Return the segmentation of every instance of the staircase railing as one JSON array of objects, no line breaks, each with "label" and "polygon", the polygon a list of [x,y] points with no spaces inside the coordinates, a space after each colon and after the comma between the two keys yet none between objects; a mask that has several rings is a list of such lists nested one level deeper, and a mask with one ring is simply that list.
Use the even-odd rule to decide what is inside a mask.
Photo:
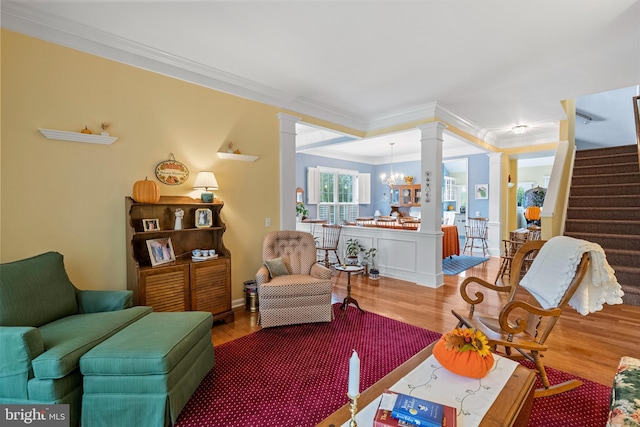
[{"label": "staircase railing", "polygon": [[637,142],[639,158],[639,169],[640,167],[640,96],[637,96],[633,97],[633,103],[635,122],[636,128]]}]

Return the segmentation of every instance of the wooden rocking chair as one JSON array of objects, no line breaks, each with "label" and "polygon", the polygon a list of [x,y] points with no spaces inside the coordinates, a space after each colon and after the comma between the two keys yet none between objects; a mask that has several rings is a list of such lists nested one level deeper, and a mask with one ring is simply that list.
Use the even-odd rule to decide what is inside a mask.
[{"label": "wooden rocking chair", "polygon": [[[486,334],[490,346],[496,351],[498,346],[504,346],[505,351],[502,355],[515,360],[526,359],[535,364],[540,379],[544,387],[535,391],[534,397],[548,396],[573,389],[581,385],[581,381],[573,380],[551,386],[541,359],[541,353],[547,350],[546,341],[564,308],[569,302],[585,275],[590,265],[590,253],[584,253],[566,290],[556,305],[545,309],[532,294],[519,283],[524,279],[519,273],[530,257],[538,252],[546,242],[542,240],[525,242],[518,250],[511,263],[510,286],[497,286],[478,278],[471,277],[464,280],[460,288],[462,298],[471,305],[468,315],[462,315],[453,310],[452,312],[459,320],[458,327],[474,328]],[[485,295],[477,289],[482,287],[498,293],[500,299],[506,298],[506,303],[496,315],[486,316],[475,312],[476,307],[484,301]],[[512,349],[516,350],[520,354],[512,354]]]}]

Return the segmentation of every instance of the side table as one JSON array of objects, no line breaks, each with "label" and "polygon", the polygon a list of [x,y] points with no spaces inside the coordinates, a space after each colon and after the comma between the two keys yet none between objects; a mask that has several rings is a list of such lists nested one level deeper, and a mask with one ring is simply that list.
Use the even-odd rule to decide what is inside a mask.
[{"label": "side table", "polygon": [[348,277],[347,284],[347,295],[344,299],[340,309],[344,311],[343,316],[347,308],[350,303],[354,304],[363,314],[365,312],[360,308],[358,303],[355,299],[351,297],[351,286],[350,279],[352,273],[361,272],[364,268],[360,265],[344,265],[338,264],[334,266],[336,270],[347,273]]}]

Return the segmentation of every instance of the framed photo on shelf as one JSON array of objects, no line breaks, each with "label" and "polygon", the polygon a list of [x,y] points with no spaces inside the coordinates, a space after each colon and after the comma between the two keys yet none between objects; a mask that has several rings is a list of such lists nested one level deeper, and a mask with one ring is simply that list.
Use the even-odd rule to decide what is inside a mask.
[{"label": "framed photo on shelf", "polygon": [[155,266],[172,262],[176,260],[174,250],[172,245],[171,238],[168,237],[166,238],[151,239],[146,241],[147,246],[152,266]]},{"label": "framed photo on shelf", "polygon": [[207,208],[201,208],[196,210],[195,215],[195,223],[197,228],[212,227],[212,211]]},{"label": "framed photo on shelf", "polygon": [[160,230],[159,221],[159,219],[142,219],[143,227],[144,231],[155,231]]},{"label": "framed photo on shelf", "polygon": [[477,200],[484,199],[488,199],[488,184],[476,184],[475,187],[475,199]]}]

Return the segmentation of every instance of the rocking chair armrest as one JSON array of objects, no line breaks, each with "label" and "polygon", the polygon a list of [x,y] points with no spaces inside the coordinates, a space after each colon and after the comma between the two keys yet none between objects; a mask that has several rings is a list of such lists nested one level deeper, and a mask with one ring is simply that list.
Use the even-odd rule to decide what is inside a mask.
[{"label": "rocking chair armrest", "polygon": [[559,308],[544,309],[530,304],[523,301],[511,301],[504,305],[500,312],[499,319],[498,318],[501,328],[507,333],[515,335],[525,331],[527,327],[527,323],[526,319],[519,317],[515,320],[515,323],[509,321],[509,317],[514,310],[521,309],[531,315],[542,317],[558,317],[561,313],[561,309]]},{"label": "rocking chair armrest", "polygon": [[472,283],[476,283],[490,290],[498,292],[509,292],[511,288],[508,286],[497,286],[477,277],[470,277],[465,279],[460,286],[460,293],[462,297],[465,301],[473,306],[473,305],[482,303],[484,299],[484,295],[482,292],[476,291],[475,294],[476,299],[472,299],[472,297],[468,295],[467,289],[468,285]]}]

